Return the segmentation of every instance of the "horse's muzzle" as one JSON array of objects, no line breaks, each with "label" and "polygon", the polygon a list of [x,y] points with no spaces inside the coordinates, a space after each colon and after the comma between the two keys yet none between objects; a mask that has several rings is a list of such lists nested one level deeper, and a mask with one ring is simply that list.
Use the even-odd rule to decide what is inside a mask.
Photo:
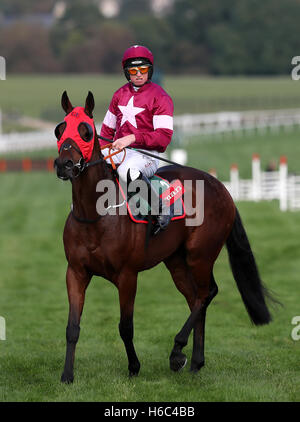
[{"label": "horse's muzzle", "polygon": [[57,177],[63,180],[67,180],[72,179],[73,175],[73,171],[74,165],[73,161],[69,159],[62,161],[61,162],[60,158],[58,158],[54,160],[54,168],[56,169]]},{"label": "horse's muzzle", "polygon": [[76,164],[69,158],[62,161],[59,156],[54,162],[54,168],[56,168],[57,175],[59,179],[65,180],[74,179],[72,178],[77,178],[84,169],[85,167],[85,162],[82,156]]}]

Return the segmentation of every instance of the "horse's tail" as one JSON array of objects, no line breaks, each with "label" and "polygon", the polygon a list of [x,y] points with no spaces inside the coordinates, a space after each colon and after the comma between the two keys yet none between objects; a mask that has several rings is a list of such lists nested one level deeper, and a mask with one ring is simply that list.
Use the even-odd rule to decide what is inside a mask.
[{"label": "horse's tail", "polygon": [[226,242],[230,263],[234,278],[250,318],[255,325],[259,325],[268,324],[272,319],[269,311],[266,305],[265,298],[267,297],[273,300],[273,299],[267,289],[263,286],[249,241],[237,209],[236,210],[236,215],[232,230]]}]

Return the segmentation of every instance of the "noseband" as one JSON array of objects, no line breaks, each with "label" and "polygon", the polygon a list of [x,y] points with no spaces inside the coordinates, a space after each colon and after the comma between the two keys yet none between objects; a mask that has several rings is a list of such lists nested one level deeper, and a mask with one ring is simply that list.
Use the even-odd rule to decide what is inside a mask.
[{"label": "noseband", "polygon": [[[107,144],[101,147],[101,150],[109,148],[109,154],[106,156],[92,162],[86,162],[80,150],[77,146],[71,144],[66,141],[61,145],[59,152],[64,151],[68,151],[73,148],[76,152],[80,154],[80,157],[77,163],[74,164],[70,159],[69,162],[73,165],[69,166],[65,165],[66,168],[72,171],[74,179],[76,178],[87,168],[98,164],[102,162],[109,157],[112,166],[115,171],[117,167],[111,157],[121,152],[121,150],[118,150],[112,153],[111,154],[112,144]],[[71,206],[71,214],[75,220],[81,223],[87,224],[91,224],[95,223],[100,220],[101,216],[100,214],[96,219],[82,219],[75,215],[73,210],[73,206]],[[126,155],[126,149],[123,150],[124,154],[123,159],[121,160],[121,164],[124,160]]]},{"label": "noseband", "polygon": [[77,163],[74,164],[72,160],[66,161],[73,164],[70,166],[66,165],[65,167],[69,170],[72,170],[73,177],[76,178],[80,175],[85,168],[87,163],[85,161],[83,157],[82,153],[79,148],[78,149],[75,145],[71,145],[69,142],[64,142],[61,147],[59,153],[63,150],[64,151],[68,151],[72,149],[73,148],[76,152],[80,154],[80,157]]},{"label": "noseband", "polygon": [[124,160],[126,156],[126,149],[111,152],[112,148],[112,143],[101,146],[101,151],[108,148],[110,152],[106,156],[92,162],[86,162],[84,158],[82,153],[78,147],[69,143],[65,141],[60,148],[59,153],[63,150],[64,151],[68,151],[73,148],[80,156],[78,162],[74,164],[70,159],[72,166],[66,166],[67,169],[72,170],[73,177],[76,178],[87,168],[98,164],[109,158],[113,169],[116,170],[116,166],[112,158],[115,155],[123,151],[124,155],[120,163],[121,164]]}]

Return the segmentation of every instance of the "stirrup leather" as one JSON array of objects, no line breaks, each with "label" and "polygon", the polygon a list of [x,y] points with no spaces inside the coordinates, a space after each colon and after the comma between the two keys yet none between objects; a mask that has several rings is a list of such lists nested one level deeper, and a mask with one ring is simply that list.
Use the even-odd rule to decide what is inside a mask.
[{"label": "stirrup leather", "polygon": [[156,217],[157,223],[158,223],[158,227],[155,231],[154,229],[154,234],[158,233],[160,229],[161,230],[165,230],[168,226],[172,218],[174,213],[173,206],[169,208],[165,205],[162,199],[153,187],[149,179],[144,175],[142,175],[142,180],[144,180],[149,190],[150,195],[154,195],[155,199],[158,201],[158,205],[159,213]]}]

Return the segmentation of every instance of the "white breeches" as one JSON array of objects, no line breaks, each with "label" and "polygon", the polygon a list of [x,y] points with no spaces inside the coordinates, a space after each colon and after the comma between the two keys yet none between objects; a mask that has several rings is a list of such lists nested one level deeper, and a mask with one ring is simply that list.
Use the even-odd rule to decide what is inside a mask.
[{"label": "white breeches", "polygon": [[[159,165],[159,160],[149,156],[142,154],[143,150],[139,150],[140,152],[134,150],[126,149],[126,156],[124,162],[118,167],[117,171],[121,179],[125,182],[127,182],[127,173],[130,168],[130,176],[131,180],[135,180],[139,175],[140,172],[148,178],[152,177],[157,170]],[[115,164],[119,164],[123,157],[124,153],[120,152],[111,158],[114,160]],[[159,156],[159,152],[150,150],[149,152],[155,155]],[[106,162],[110,163],[109,158]]]}]

